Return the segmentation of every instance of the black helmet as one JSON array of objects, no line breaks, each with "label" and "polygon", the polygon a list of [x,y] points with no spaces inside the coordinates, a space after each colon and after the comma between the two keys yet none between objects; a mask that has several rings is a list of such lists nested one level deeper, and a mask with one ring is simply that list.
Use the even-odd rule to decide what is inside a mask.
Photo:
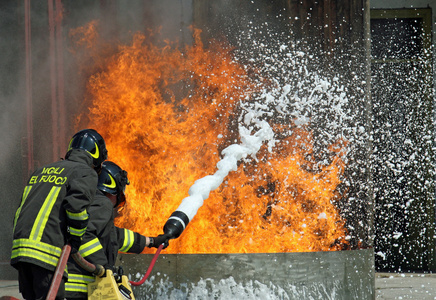
[{"label": "black helmet", "polygon": [[125,201],[125,191],[126,185],[129,185],[130,183],[127,176],[127,172],[123,170],[116,164],[110,161],[105,161],[102,165],[102,169],[99,175],[97,188],[103,192],[118,196],[117,197],[117,202],[115,206],[124,205]]},{"label": "black helmet", "polygon": [[68,148],[67,153],[73,149],[82,149],[86,151],[91,155],[93,159],[93,163],[94,167],[98,168],[104,160],[105,161],[108,157],[105,141],[97,131],[93,129],[85,129],[78,132],[74,135],[70,141]]}]

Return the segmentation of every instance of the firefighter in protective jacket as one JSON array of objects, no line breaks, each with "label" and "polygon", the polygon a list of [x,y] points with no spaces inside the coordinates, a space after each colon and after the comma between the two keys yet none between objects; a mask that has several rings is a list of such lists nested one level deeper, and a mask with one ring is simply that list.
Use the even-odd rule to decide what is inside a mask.
[{"label": "firefighter in protective jacket", "polygon": [[[17,269],[19,274],[19,289],[25,299],[45,299],[49,291],[51,282],[63,247],[68,241],[71,245],[73,254],[80,246],[82,237],[86,230],[88,222],[88,208],[94,198],[100,169],[103,161],[107,159],[107,152],[104,140],[98,132],[92,129],[86,129],[78,132],[72,137],[64,160],[52,163],[39,168],[31,175],[24,190],[20,204],[15,214],[13,230],[13,241],[11,259],[11,265]],[[64,283],[67,276],[65,271],[56,299],[64,299]]]},{"label": "firefighter in protective jacket", "polygon": [[[89,209],[90,218],[87,230],[83,238],[79,253],[88,261],[94,264],[98,264],[103,266],[107,269],[113,269],[117,258],[118,252],[133,253],[139,254],[143,251],[145,247],[153,247],[157,248],[160,244],[164,244],[165,249],[168,245],[168,237],[164,235],[156,237],[146,237],[138,233],[127,229],[116,227],[114,224],[114,219],[116,212],[123,208],[126,202],[125,191],[126,187],[129,183],[126,171],[122,170],[118,165],[110,161],[107,161],[102,164],[102,170],[99,177],[96,194],[93,202]],[[92,274],[84,270],[70,257],[68,264],[68,281],[65,287],[67,299],[87,299],[87,283],[94,282],[95,278]]]}]

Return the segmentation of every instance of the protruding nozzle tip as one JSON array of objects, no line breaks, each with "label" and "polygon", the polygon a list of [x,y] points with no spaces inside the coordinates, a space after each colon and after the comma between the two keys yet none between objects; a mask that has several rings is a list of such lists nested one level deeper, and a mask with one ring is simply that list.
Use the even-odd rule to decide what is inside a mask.
[{"label": "protruding nozzle tip", "polygon": [[180,211],[176,211],[172,213],[170,217],[167,221],[164,226],[164,234],[171,236],[171,240],[179,237],[189,222],[189,219],[186,214]]}]

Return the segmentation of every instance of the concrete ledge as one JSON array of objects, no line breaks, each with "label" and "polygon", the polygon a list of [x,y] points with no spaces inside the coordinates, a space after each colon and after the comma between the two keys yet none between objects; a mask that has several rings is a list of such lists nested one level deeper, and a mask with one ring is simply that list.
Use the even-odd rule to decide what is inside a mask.
[{"label": "concrete ledge", "polygon": [[[160,255],[151,275],[145,283],[138,287],[133,287],[136,299],[184,299],[188,298],[203,299],[229,299],[233,297],[237,299],[265,299],[269,298],[280,299],[375,299],[375,287],[374,256],[373,249],[321,252],[293,253],[241,254],[180,254]],[[154,255],[138,255],[120,254],[119,262],[132,281],[139,281],[145,273]]]},{"label": "concrete ledge", "polygon": [[410,273],[376,273],[376,300],[406,299],[416,299],[425,300],[436,299],[436,274]]},{"label": "concrete ledge", "polygon": [[9,297],[13,297],[19,299],[24,299],[19,292],[18,281],[16,280],[0,280],[0,300],[6,300],[11,298]]}]

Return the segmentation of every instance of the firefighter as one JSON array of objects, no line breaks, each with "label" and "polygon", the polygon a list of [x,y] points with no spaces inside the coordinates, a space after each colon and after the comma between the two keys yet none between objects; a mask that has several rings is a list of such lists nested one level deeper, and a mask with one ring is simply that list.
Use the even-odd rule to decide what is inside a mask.
[{"label": "firefighter", "polygon": [[[18,270],[19,289],[25,300],[46,299],[63,246],[69,241],[73,253],[77,252],[81,244],[81,239],[86,230],[88,222],[88,208],[94,198],[98,180],[98,173],[101,169],[102,162],[107,159],[107,152],[105,142],[101,135],[93,129],[87,129],[77,132],[71,139],[64,159],[38,168],[30,177],[24,190],[20,204],[15,214],[13,229],[13,239],[11,259],[11,265]],[[55,299],[64,299],[64,285],[67,275],[65,271]]]},{"label": "firefighter", "polygon": [[[169,236],[161,235],[154,237],[147,237],[140,234],[124,228],[119,228],[114,225],[114,218],[124,207],[126,200],[125,192],[126,186],[130,184],[127,176],[127,172],[123,170],[116,164],[110,161],[105,161],[102,166],[102,171],[99,175],[97,189],[94,201],[89,209],[90,218],[88,228],[83,238],[79,253],[88,261],[94,264],[98,264],[114,271],[114,267],[118,253],[119,252],[140,254],[146,247],[153,247],[157,248],[160,244],[164,244],[165,249],[168,245]],[[90,273],[83,269],[70,257],[68,264],[68,281],[66,284],[66,299],[87,299],[87,283],[95,281],[95,277]]]}]

